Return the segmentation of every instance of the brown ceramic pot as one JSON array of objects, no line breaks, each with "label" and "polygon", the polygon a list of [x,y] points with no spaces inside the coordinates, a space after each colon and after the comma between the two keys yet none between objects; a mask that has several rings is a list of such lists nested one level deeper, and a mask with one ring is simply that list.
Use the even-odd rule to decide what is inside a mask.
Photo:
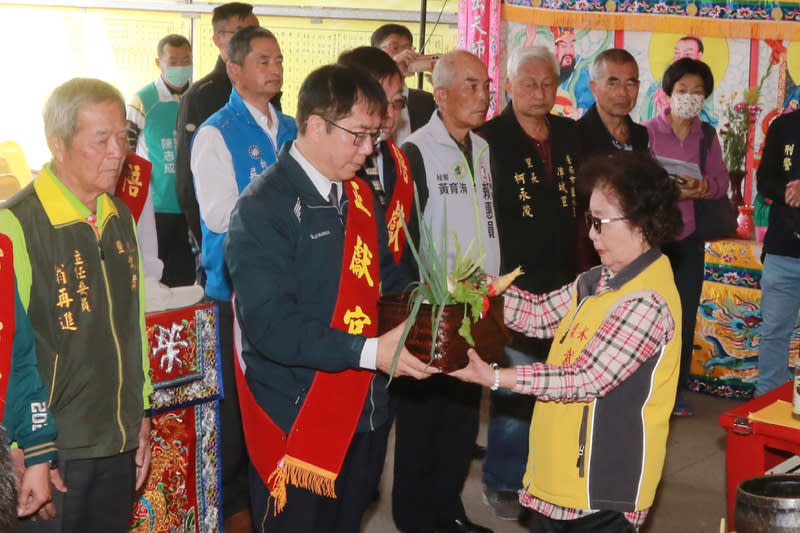
[{"label": "brown ceramic pot", "polygon": [[[465,367],[468,363],[467,350],[469,346],[464,338],[458,333],[464,314],[465,306],[461,304],[446,305],[439,327],[433,361],[430,356],[432,339],[432,306],[423,303],[406,340],[405,347],[416,357],[446,372],[450,372]],[[503,321],[503,296],[490,297],[490,308],[478,322],[472,324],[471,331],[476,344],[475,349],[484,361],[500,363],[505,360],[504,347],[511,339]],[[378,326],[380,334],[385,333],[402,322],[408,317],[411,307],[408,301],[408,294],[391,294],[381,298],[378,303]]]}]

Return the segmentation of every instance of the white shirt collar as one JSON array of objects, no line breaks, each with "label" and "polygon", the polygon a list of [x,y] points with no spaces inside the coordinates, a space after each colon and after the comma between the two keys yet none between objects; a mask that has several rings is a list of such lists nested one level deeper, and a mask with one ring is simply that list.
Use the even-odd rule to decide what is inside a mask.
[{"label": "white shirt collar", "polygon": [[[242,100],[246,107],[257,123],[269,137],[274,147],[277,147],[278,119],[275,110],[272,104],[268,103],[267,113],[266,114],[243,99]],[[270,118],[272,123],[271,128],[269,125]]]},{"label": "white shirt collar", "polygon": [[155,85],[160,102],[179,101],[183,93],[182,94],[172,93],[161,75],[159,75],[155,81],[154,85]]},{"label": "white shirt collar", "polygon": [[[298,149],[296,143],[292,143],[289,153],[297,162],[307,175],[323,199],[328,199],[333,181],[320,172],[308,161]],[[338,190],[341,199],[342,189],[341,185]]]}]

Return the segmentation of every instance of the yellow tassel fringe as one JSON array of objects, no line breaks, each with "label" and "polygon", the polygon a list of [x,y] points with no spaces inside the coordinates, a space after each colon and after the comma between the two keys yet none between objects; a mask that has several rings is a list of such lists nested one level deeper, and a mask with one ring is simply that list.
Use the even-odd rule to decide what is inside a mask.
[{"label": "yellow tassel fringe", "polygon": [[336,499],[335,488],[335,482],[338,474],[321,468],[291,456],[286,456],[278,467],[269,476],[267,484],[274,487],[270,492],[275,501],[274,511],[276,515],[282,511],[287,502],[286,485],[290,484],[310,491],[316,494]]}]

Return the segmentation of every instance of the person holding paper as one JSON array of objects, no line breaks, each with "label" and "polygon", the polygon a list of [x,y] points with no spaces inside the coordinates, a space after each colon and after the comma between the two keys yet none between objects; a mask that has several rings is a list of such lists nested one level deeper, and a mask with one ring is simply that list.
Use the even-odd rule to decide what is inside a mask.
[{"label": "person holding paper", "polygon": [[[670,65],[664,73],[662,87],[670,102],[669,106],[656,117],[643,123],[649,132],[651,152],[664,164],[666,158],[686,163],[679,167],[667,165],[668,173],[676,173],[681,194],[679,204],[684,228],[676,237],[676,242],[665,245],[662,249],[671,261],[683,311],[680,384],[685,383],[691,359],[695,324],[703,277],[704,241],[695,235],[694,200],[702,198],[720,198],[727,194],[729,183],[728,171],[723,160],[721,146],[715,134],[709,143],[704,142],[703,123],[698,117],[714,86],[713,74],[706,63],[690,58],[682,58]],[[692,416],[692,410],[679,391],[673,416]]]}]

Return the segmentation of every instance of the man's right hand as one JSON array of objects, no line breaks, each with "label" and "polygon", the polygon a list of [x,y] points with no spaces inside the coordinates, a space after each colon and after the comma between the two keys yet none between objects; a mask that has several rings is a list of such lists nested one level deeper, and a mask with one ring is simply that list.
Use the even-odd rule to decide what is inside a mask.
[{"label": "man's right hand", "polygon": [[[67,492],[67,488],[57,468],[50,469],[48,464],[44,463],[25,468],[22,450],[12,450],[12,457],[17,475],[19,492],[18,515],[22,517],[32,515],[33,520],[46,520],[54,518],[56,514],[55,506],[51,498],[51,487],[61,492]],[[49,475],[43,473],[49,470]]]},{"label": "man's right hand", "polygon": [[[389,331],[378,337],[378,343],[376,363],[377,369],[386,374],[390,374],[395,352],[406,323],[405,321]],[[408,376],[418,379],[424,379],[431,375],[441,373],[440,369],[423,362],[413,355],[403,346],[399,354],[395,371],[393,376]]]}]

